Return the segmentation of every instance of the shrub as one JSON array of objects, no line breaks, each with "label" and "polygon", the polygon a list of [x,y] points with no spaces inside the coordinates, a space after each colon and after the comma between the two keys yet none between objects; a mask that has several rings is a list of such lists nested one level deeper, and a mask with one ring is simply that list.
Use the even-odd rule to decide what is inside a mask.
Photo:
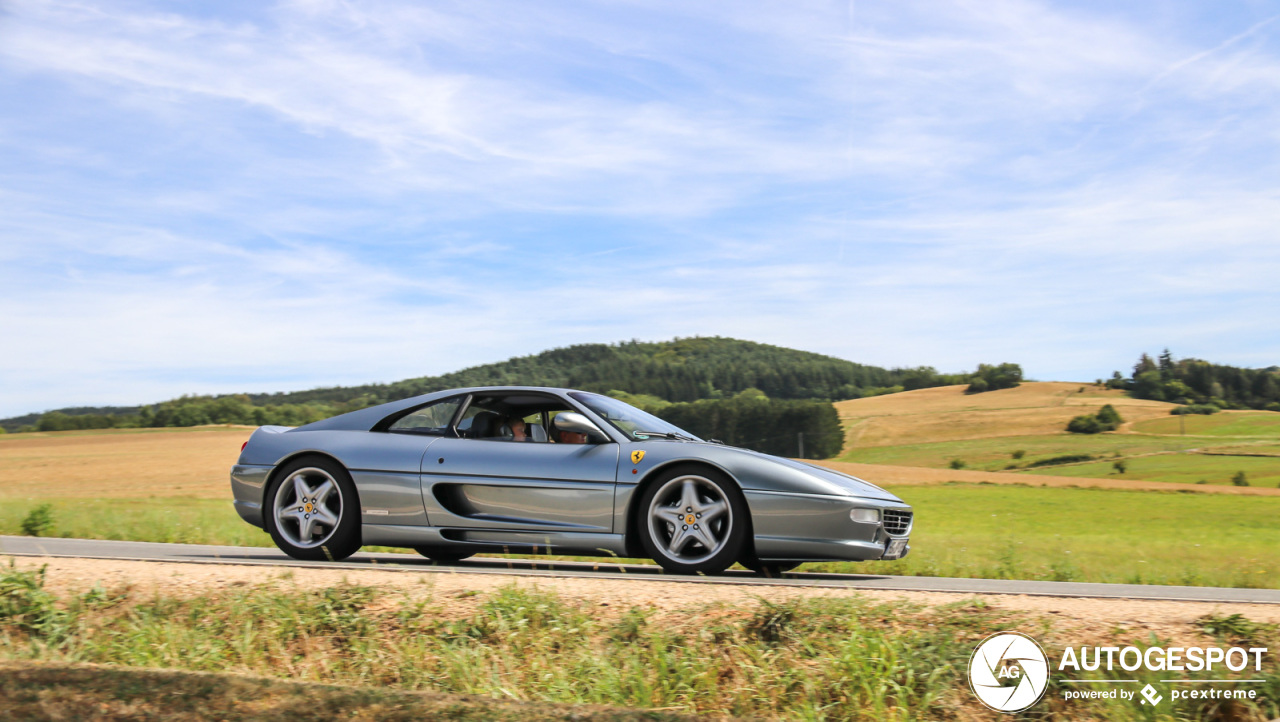
[{"label": "shrub", "polygon": [[958,458],[956,458],[951,460],[949,465],[951,469],[958,470],[965,468],[966,462]]},{"label": "shrub", "polygon": [[1081,462],[1094,460],[1094,456],[1087,454],[1070,454],[1038,460],[1027,464],[1029,468],[1048,466]]},{"label": "shrub", "polygon": [[1221,409],[1213,404],[1190,404],[1192,405],[1181,406],[1171,409],[1170,414],[1175,415],[1199,414],[1208,415],[1216,413]]},{"label": "shrub", "polygon": [[1115,471],[1120,474],[1124,474],[1127,469],[1127,465],[1126,461],[1121,459],[1113,462],[1112,466]]},{"label": "shrub", "polygon": [[1016,460],[1020,460],[1025,456],[1026,452],[1025,450],[1019,449],[1012,452],[1011,457]]},{"label": "shrub", "polygon": [[1072,433],[1087,434],[1095,434],[1104,431],[1102,425],[1094,415],[1083,415],[1072,418],[1067,427],[1067,431]]},{"label": "shrub", "polygon": [[1244,471],[1238,471],[1232,478],[1233,485],[1241,487],[1251,486]]},{"label": "shrub", "polygon": [[38,506],[31,510],[21,522],[21,529],[24,534],[30,536],[40,536],[50,530],[54,524],[51,504],[46,503]]},{"label": "shrub", "polygon": [[57,641],[64,637],[69,630],[70,615],[57,606],[55,596],[44,589],[46,566],[37,571],[19,571],[11,560],[9,568],[0,574],[0,626],[11,626],[37,637]]},{"label": "shrub", "polygon": [[1104,405],[1095,415],[1085,415],[1074,417],[1067,426],[1067,431],[1074,433],[1091,434],[1114,430],[1124,421],[1111,404]]}]

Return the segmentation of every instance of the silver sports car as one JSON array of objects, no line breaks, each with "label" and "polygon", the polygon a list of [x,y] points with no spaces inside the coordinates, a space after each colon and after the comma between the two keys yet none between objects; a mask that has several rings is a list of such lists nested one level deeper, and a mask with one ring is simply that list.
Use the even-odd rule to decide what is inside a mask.
[{"label": "silver sports car", "polygon": [[737,562],[760,573],[775,574],[807,561],[898,559],[908,554],[912,509],[893,495],[865,481],[821,467],[704,440],[617,399],[583,391],[528,387],[490,387],[443,391],[367,408],[296,428],[265,426],[255,430],[230,473],[235,507],[244,520],[267,531],[282,551],[297,559],[339,560],[366,544],[412,548],[434,561],[457,561],[478,553],[544,553],[651,558],[670,572],[716,574]]}]

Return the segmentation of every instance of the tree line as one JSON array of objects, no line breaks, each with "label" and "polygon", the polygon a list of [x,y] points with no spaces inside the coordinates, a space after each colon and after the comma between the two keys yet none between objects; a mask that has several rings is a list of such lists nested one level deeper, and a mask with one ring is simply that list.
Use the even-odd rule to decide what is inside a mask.
[{"label": "tree line", "polygon": [[944,374],[931,367],[887,369],[760,343],[717,337],[698,337],[651,343],[638,341],[571,346],[437,376],[415,378],[388,384],[325,388],[286,393],[186,396],[157,404],[132,407],[66,409],[0,421],[0,427],[15,431],[49,431],[133,427],[185,427],[212,424],[297,426],[361,408],[445,389],[478,386],[513,385],[577,388],[629,399],[695,434],[762,451],[794,456],[799,452],[797,435],[803,432],[806,458],[824,458],[840,452],[842,435],[832,401],[952,384],[968,384],[971,393],[1018,385],[1022,371],[1017,364],[982,365],[973,373]]},{"label": "tree line", "polygon": [[1127,389],[1133,397],[1198,406],[1207,411],[1207,406],[1221,409],[1259,409],[1280,411],[1280,367],[1273,366],[1259,369],[1251,369],[1215,364],[1195,358],[1176,359],[1166,348],[1155,360],[1148,354],[1142,354],[1128,378],[1123,377],[1119,371],[1114,372],[1112,379],[1106,382],[1109,387]]},{"label": "tree line", "polygon": [[637,395],[614,389],[607,394],[643,409],[704,439],[714,439],[729,445],[782,456],[822,459],[837,455],[843,447],[843,431],[835,407],[829,402],[815,400],[771,399],[760,390],[748,388],[729,399],[704,399],[691,402],[669,402],[651,395]]}]

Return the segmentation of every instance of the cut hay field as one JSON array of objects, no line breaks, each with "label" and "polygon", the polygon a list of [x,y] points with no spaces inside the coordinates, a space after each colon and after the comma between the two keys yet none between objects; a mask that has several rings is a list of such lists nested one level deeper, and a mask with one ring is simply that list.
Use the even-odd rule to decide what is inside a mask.
[{"label": "cut hay field", "polygon": [[1121,391],[1100,388],[1090,384],[1054,382],[1029,382],[1015,388],[970,395],[964,393],[965,386],[947,386],[839,402],[834,404],[846,430],[845,449],[986,438],[1054,434],[1062,432],[1073,416],[1095,412],[1105,404],[1114,405],[1127,422],[1167,417],[1173,404],[1129,398]]},{"label": "cut hay field", "polygon": [[228,426],[175,429],[131,429],[12,434],[0,435],[0,498],[29,497],[147,499],[157,497],[182,497],[188,499],[228,499],[230,469],[253,428]]}]

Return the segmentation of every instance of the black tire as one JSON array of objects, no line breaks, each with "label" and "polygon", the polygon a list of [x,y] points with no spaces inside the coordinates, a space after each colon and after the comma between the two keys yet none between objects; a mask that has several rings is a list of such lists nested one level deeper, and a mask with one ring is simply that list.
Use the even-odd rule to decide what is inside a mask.
[{"label": "black tire", "polygon": [[422,556],[433,561],[444,563],[448,563],[461,561],[474,556],[474,552],[454,549],[446,547],[420,546],[413,549]]},{"label": "black tire", "polygon": [[[647,485],[638,502],[634,518],[645,553],[667,571],[680,574],[719,574],[733,564],[742,554],[750,526],[749,509],[741,492],[733,481],[720,472],[702,466],[679,466],[665,471]],[[685,497],[686,481],[692,482],[695,502],[680,508],[689,498]],[[701,522],[701,513],[716,514],[710,523]],[[718,512],[717,502],[723,502],[727,508]],[[667,516],[687,517],[688,525],[683,518],[674,521]],[[707,546],[703,539],[713,541],[713,547]],[[670,551],[672,543],[678,543],[675,552]]]},{"label": "black tire", "polygon": [[[288,555],[296,559],[312,561],[335,561],[346,559],[361,547],[360,506],[357,490],[349,473],[342,465],[326,457],[301,457],[281,467],[267,487],[263,502],[264,526],[277,546]],[[306,497],[295,483],[295,476],[311,491],[312,496]],[[330,480],[335,487],[326,492],[323,487]],[[316,518],[308,528],[303,526],[313,514]],[[312,529],[312,536],[304,540],[304,530]],[[336,523],[326,524],[322,517],[336,519]]]},{"label": "black tire", "polygon": [[744,567],[756,573],[757,575],[769,578],[778,578],[783,574],[799,567],[804,562],[763,562],[753,557],[738,560]]}]

